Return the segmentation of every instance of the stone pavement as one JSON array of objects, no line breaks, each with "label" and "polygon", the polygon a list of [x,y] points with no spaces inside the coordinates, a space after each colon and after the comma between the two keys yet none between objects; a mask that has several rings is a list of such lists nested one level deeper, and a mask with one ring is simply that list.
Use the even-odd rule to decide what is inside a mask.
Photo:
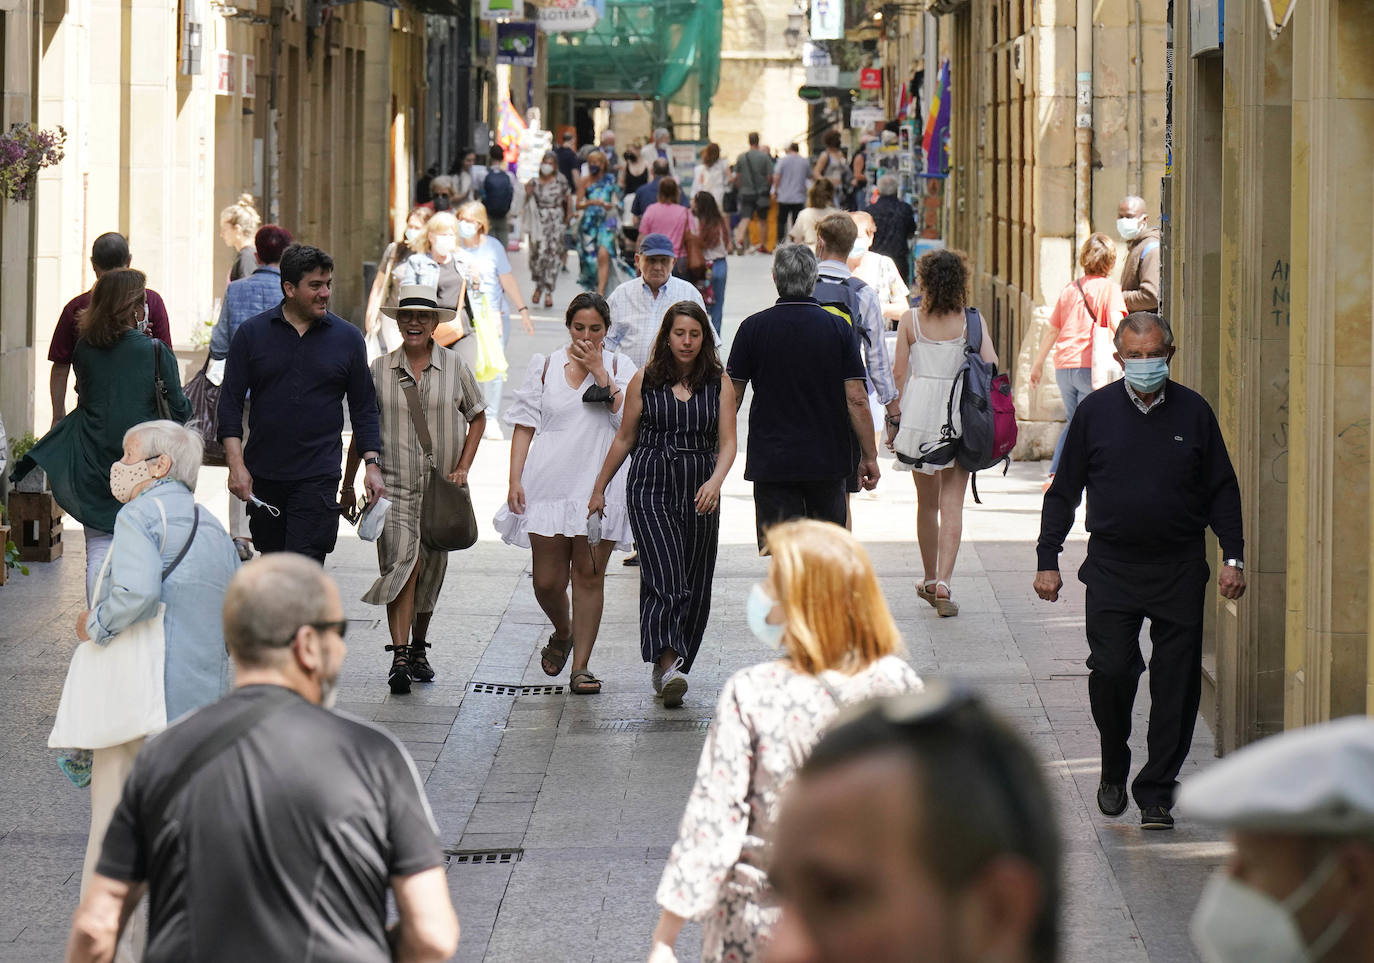
[{"label": "stone pavement", "polygon": [[[654,891],[692,780],[700,746],[722,684],[732,672],[771,655],[750,636],[743,617],[746,591],[766,570],[753,545],[752,503],[740,455],[725,488],[714,611],[683,709],[669,711],[654,702],[638,652],[636,571],[611,562],[605,616],[592,666],[606,683],[599,697],[566,695],[566,677],[547,679],[538,666],[537,649],[550,630],[531,593],[528,553],[501,544],[487,525],[477,546],[453,558],[431,636],[437,681],[398,698],[387,692],[384,612],[357,601],[377,574],[373,549],[345,530],[329,563],[352,621],[340,697],[345,708],[391,728],[414,754],[451,859],[448,878],[463,925],[458,961],[642,961],[657,914]],[[944,621],[915,597],[914,490],[886,461],[878,494],[854,500],[854,530],[867,545],[918,673],[968,680],[1019,727],[1045,759],[1065,839],[1065,963],[1191,961],[1186,924],[1206,875],[1227,853],[1216,834],[1182,821],[1173,833],[1142,834],[1134,806],[1119,820],[1106,820],[1094,808],[1098,769],[1096,734],[1086,704],[1081,588],[1072,576],[1084,547],[1081,530],[1065,551],[1066,599],[1050,607],[1031,592],[1040,497],[1040,465],[1016,465],[1008,476],[979,479],[985,505],[969,505],[954,590],[963,614]],[[0,868],[0,962],[58,960],[77,895],[89,811],[86,796],[61,775],[45,742],[74,642],[72,627],[83,606],[81,536],[70,526],[66,557],[0,589]],[[772,301],[766,258],[731,258],[726,337],[740,318]],[[479,519],[486,523],[505,496],[508,444],[484,442],[471,481]],[[511,339],[511,379],[518,383],[532,350],[547,350],[563,336],[560,314],[539,309],[536,337]],[[202,472],[200,499],[222,516],[226,506],[223,469]],[[1184,778],[1214,756],[1210,731],[1200,724]],[[1142,760],[1147,684],[1142,679],[1134,748]],[[678,949],[682,960],[695,959],[699,930],[689,924]],[[575,290],[566,274],[555,303],[564,305]]]}]

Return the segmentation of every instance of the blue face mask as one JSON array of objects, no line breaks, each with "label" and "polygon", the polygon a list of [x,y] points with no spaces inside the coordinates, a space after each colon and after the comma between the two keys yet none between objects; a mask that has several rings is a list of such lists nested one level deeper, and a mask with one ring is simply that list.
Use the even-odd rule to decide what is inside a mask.
[{"label": "blue face mask", "polygon": [[785,626],[781,624],[774,624],[767,621],[769,615],[776,604],[763,588],[761,584],[756,583],[751,588],[747,598],[746,615],[749,627],[758,640],[774,650],[780,647]]},{"label": "blue face mask", "polygon": [[1145,359],[1123,359],[1124,378],[1131,387],[1138,392],[1151,393],[1157,391],[1168,378],[1168,358],[1147,358]]}]

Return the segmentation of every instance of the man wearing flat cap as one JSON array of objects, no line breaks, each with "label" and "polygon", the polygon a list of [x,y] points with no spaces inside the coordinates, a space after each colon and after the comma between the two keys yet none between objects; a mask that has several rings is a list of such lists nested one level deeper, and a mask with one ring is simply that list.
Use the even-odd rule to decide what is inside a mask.
[{"label": "man wearing flat cap", "polygon": [[1234,854],[1207,884],[1192,922],[1192,938],[1204,963],[1364,963],[1374,958],[1374,719],[1355,717],[1292,731],[1252,744],[1207,769],[1184,785],[1177,805],[1189,817],[1227,829],[1235,847]]},{"label": "man wearing flat cap", "polygon": [[[641,277],[620,285],[609,296],[608,303],[611,313],[611,325],[605,341],[606,350],[623,352],[634,361],[637,368],[642,368],[647,362],[663,318],[671,306],[687,299],[705,308],[701,294],[693,283],[671,276],[675,261],[672,241],[665,234],[655,233],[640,238],[636,263]],[[718,347],[720,342],[719,335],[711,328]]]}]

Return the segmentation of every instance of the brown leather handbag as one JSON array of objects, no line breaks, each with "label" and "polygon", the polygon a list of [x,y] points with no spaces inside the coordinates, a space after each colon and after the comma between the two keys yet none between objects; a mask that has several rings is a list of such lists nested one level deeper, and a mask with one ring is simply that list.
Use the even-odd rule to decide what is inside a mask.
[{"label": "brown leather handbag", "polygon": [[437,552],[457,551],[471,547],[477,541],[478,531],[468,485],[451,482],[436,464],[432,438],[422,407],[417,382],[403,369],[400,375],[410,414],[428,465],[428,474],[422,497],[420,516],[420,538],[423,546]]}]

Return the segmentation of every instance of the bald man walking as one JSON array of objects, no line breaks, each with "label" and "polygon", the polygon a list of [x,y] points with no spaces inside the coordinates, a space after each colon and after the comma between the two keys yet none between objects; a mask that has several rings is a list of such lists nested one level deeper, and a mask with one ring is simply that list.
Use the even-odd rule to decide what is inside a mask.
[{"label": "bald man walking", "polygon": [[1159,300],[1161,267],[1160,230],[1150,226],[1146,203],[1140,196],[1128,195],[1119,204],[1117,226],[1119,236],[1128,243],[1128,251],[1123,264],[1120,284],[1128,312],[1158,312],[1161,306]]}]

